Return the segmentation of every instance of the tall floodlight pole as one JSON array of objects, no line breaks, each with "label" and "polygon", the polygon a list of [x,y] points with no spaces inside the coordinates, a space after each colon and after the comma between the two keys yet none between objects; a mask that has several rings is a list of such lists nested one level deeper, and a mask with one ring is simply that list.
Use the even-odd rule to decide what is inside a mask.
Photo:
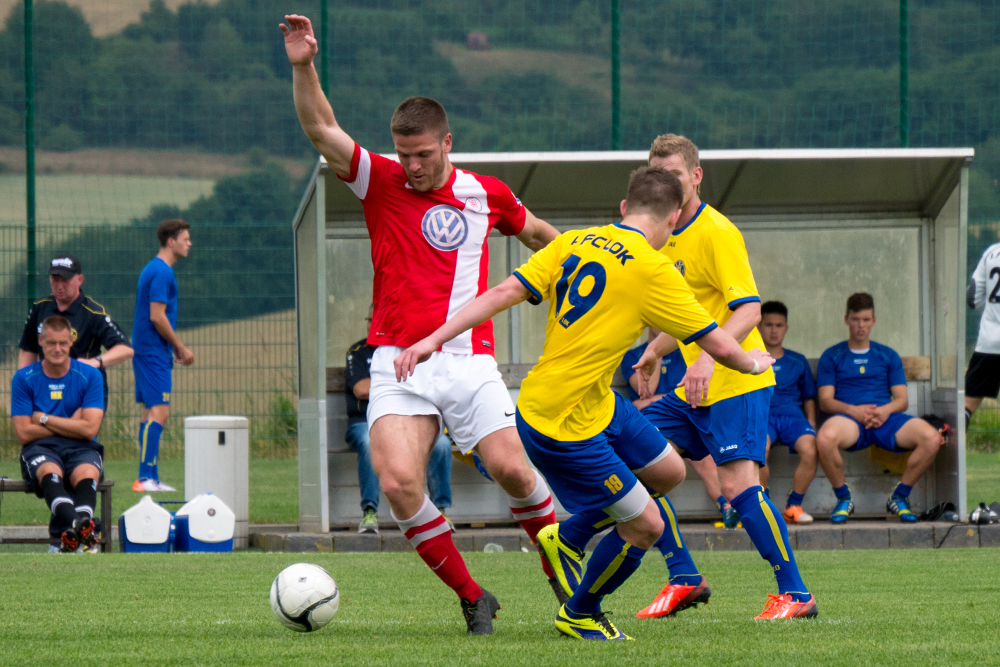
[{"label": "tall floodlight pole", "polygon": [[611,131],[611,144],[613,150],[621,150],[620,111],[620,24],[619,0],[612,0],[611,7],[611,94],[612,98]]},{"label": "tall floodlight pole", "polygon": [[909,146],[908,72],[909,58],[908,31],[908,0],[900,0],[900,21],[899,25],[900,35],[900,50],[899,61],[900,73],[899,86],[900,116],[899,121],[900,129],[899,138],[901,147]]},{"label": "tall floodlight pole", "polygon": [[34,113],[33,38],[33,0],[24,0],[24,46],[25,92],[26,199],[27,219],[27,295],[29,311],[35,301],[36,293],[36,205],[35,178]]},{"label": "tall floodlight pole", "polygon": [[329,53],[328,49],[329,35],[329,17],[328,0],[321,0],[320,7],[320,18],[319,53],[321,62],[320,73],[320,79],[321,87],[325,94],[329,95],[329,78],[328,74],[329,66]]}]

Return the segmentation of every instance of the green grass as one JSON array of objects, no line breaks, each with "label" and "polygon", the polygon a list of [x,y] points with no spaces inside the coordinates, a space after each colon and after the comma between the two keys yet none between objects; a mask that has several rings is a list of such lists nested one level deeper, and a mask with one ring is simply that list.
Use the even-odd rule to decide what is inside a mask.
[{"label": "green grass", "polygon": [[980,502],[1000,502],[1000,454],[994,453],[981,453],[967,452],[967,497],[970,510]]},{"label": "green grass", "polygon": [[[249,497],[250,523],[298,523],[297,460],[274,460],[252,459],[250,463]],[[30,494],[4,493],[0,513],[0,525],[48,524],[49,512],[43,501]],[[105,476],[116,481],[112,496],[113,512],[116,520],[120,513],[137,503],[144,494],[132,492],[131,487],[137,475],[137,461],[106,461]],[[178,489],[177,493],[153,493],[154,500],[184,499],[184,461],[164,461],[159,464],[161,479]],[[0,474],[19,479],[20,474],[17,462],[0,462]]]},{"label": "green grass", "polygon": [[[467,638],[457,601],[414,554],[330,554],[124,555],[79,556],[0,554],[5,613],[0,614],[0,663],[8,665],[82,664],[273,665],[345,664],[502,665],[810,665],[995,665],[1000,655],[1000,580],[983,574],[996,568],[996,549],[951,550],[804,552],[798,556],[803,575],[819,601],[820,617],[814,621],[752,622],[774,585],[768,569],[753,552],[700,553],[695,556],[712,586],[712,603],[669,620],[639,621],[632,617],[662,586],[665,569],[653,556],[604,606],[618,613],[611,618],[637,641],[603,644],[560,639],[552,625],[555,602],[539,571],[536,554],[468,554],[469,567],[481,584],[496,594],[503,606],[491,637]],[[341,588],[341,609],[330,625],[316,633],[298,634],[281,627],[272,616],[267,597],[272,579],[282,568],[304,559],[329,569]]]}]

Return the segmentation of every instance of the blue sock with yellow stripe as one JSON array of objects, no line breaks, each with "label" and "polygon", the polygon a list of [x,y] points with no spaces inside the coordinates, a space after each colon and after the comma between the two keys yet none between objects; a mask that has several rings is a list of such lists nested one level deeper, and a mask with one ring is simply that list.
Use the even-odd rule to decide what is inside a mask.
[{"label": "blue sock with yellow stripe", "polygon": [[145,464],[145,435],[149,422],[146,422],[141,422],[139,426],[139,434],[138,439],[140,450],[140,456],[138,478],[141,480],[150,479],[152,475],[152,471],[150,467]]},{"label": "blue sock with yellow stripe", "polygon": [[592,510],[572,515],[566,520],[559,523],[559,537],[561,542],[583,553],[589,541],[598,533],[616,522],[602,510]]},{"label": "blue sock with yellow stripe", "polygon": [[676,585],[698,585],[701,580],[701,575],[694,563],[680,533],[675,511],[667,497],[658,494],[653,497],[664,523],[663,536],[654,544],[663,555],[670,574],[670,583]]},{"label": "blue sock with yellow stripe", "polygon": [[615,529],[609,532],[598,544],[588,562],[581,582],[566,605],[567,612],[572,616],[579,617],[591,615],[600,612],[601,599],[615,590],[639,567],[645,551],[626,542]]},{"label": "blue sock with yellow stripe", "polygon": [[141,450],[140,469],[140,479],[144,478],[149,479],[158,479],[157,461],[160,439],[163,430],[163,426],[157,422],[151,420],[145,423],[145,429],[140,428],[140,446]]},{"label": "blue sock with yellow stripe", "polygon": [[731,504],[740,514],[742,523],[753,543],[762,557],[770,563],[777,579],[779,594],[790,594],[795,601],[807,601],[810,596],[800,576],[789,541],[786,524],[781,514],[764,493],[760,485],[749,488],[734,498]]}]

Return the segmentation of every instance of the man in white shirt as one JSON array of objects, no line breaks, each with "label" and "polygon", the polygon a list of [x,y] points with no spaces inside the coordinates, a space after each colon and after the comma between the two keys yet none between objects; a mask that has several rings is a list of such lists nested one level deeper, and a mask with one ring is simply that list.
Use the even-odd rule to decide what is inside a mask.
[{"label": "man in white shirt", "polygon": [[967,429],[972,415],[986,397],[996,398],[1000,392],[1000,243],[995,243],[986,249],[974,271],[967,290],[967,302],[970,308],[983,310],[976,347],[969,363],[965,383],[965,412]]}]

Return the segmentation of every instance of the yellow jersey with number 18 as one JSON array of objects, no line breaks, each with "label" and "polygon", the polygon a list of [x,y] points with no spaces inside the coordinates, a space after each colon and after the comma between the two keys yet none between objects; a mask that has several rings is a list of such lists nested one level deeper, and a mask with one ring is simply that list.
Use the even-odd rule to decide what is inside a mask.
[{"label": "yellow jersey with number 18", "polygon": [[517,404],[521,416],[532,428],[549,437],[563,441],[581,441],[595,436],[607,427],[614,414],[615,400],[609,384],[622,357],[648,325],[691,343],[718,326],[698,302],[669,260],[650,246],[640,231],[618,224],[563,233],[513,273],[530,292],[529,302],[536,304],[549,300],[546,334],[542,355],[522,384]]},{"label": "yellow jersey with number 18", "polygon": [[[724,325],[734,309],[743,303],[760,300],[742,235],[727,218],[704,202],[689,222],[675,230],[661,252],[668,256],[687,283],[697,300],[720,325]],[[701,405],[706,405],[776,384],[772,369],[756,376],[740,373],[716,363],[707,398]],[[741,344],[746,351],[755,348],[766,349],[758,330],[755,326]],[[700,355],[701,349],[696,346],[682,343],[680,347],[686,363],[689,367]],[[681,399],[685,398],[684,388],[680,387],[675,391]]]}]

